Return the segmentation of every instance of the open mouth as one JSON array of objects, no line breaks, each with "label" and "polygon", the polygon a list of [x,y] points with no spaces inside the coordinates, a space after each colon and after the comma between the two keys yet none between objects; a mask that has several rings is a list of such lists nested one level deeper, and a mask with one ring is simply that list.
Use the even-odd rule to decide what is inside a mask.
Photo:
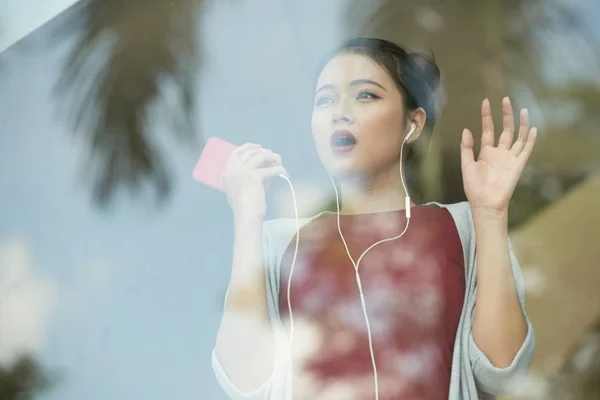
[{"label": "open mouth", "polygon": [[350,132],[346,130],[335,130],[331,138],[331,147],[334,152],[347,152],[352,150],[356,145],[357,141],[354,135]]}]

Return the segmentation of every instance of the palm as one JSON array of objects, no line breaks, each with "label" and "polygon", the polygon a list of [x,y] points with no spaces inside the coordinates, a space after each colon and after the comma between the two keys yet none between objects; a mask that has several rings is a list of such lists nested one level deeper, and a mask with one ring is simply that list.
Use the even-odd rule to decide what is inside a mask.
[{"label": "palm", "polygon": [[461,145],[461,166],[465,193],[472,208],[500,211],[506,210],[510,199],[525,165],[534,147],[536,135],[536,128],[529,128],[529,124],[527,110],[522,110],[520,117],[520,126],[517,140],[513,145],[514,127],[514,119],[510,100],[506,97],[503,101],[503,131],[496,147],[493,123],[489,101],[485,100],[482,105],[482,133],[481,146],[477,161],[474,157],[473,146],[473,136],[469,130],[464,129]]}]

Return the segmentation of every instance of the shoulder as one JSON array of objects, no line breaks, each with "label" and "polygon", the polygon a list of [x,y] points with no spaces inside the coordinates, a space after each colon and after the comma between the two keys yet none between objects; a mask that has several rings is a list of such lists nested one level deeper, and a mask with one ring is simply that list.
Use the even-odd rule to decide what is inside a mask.
[{"label": "shoulder", "polygon": [[435,205],[442,208],[447,209],[452,216],[454,220],[460,224],[472,224],[472,218],[471,209],[468,201],[465,201],[453,203],[441,203],[433,201],[434,202],[429,202],[424,205]]},{"label": "shoulder", "polygon": [[297,229],[300,229],[304,226],[312,221],[316,217],[311,217],[307,218],[299,218],[297,221],[296,218],[279,218],[268,220],[263,223],[263,231],[267,236],[272,237],[290,236],[293,237],[297,233]]},{"label": "shoulder", "polygon": [[293,217],[277,218],[265,221],[263,224],[263,229],[273,235],[279,236],[280,235],[295,235],[299,229],[323,216],[332,215],[336,214],[328,211],[323,211],[308,217],[302,217],[297,219]]},{"label": "shoulder", "polygon": [[265,246],[265,250],[271,255],[277,257],[281,255],[287,248],[298,232],[300,230],[305,226],[323,215],[327,214],[327,212],[323,212],[313,216],[296,219],[297,218],[279,218],[268,220],[263,223],[263,241]]},{"label": "shoulder", "polygon": [[439,207],[447,209],[454,218],[463,221],[471,218],[471,210],[468,201],[464,201],[460,202],[452,203],[448,203],[430,202],[425,205],[435,205]]},{"label": "shoulder", "polygon": [[451,215],[462,243],[464,251],[468,254],[473,247],[475,238],[471,209],[468,201],[461,201],[463,202],[449,203],[441,203],[435,202],[425,203],[428,205],[434,205],[446,209]]}]

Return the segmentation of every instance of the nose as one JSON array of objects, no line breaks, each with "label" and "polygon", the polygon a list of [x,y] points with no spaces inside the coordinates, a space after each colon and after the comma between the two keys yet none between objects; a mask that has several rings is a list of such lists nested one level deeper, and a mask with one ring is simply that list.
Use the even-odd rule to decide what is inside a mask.
[{"label": "nose", "polygon": [[334,115],[333,120],[334,123],[338,123],[342,122],[350,124],[351,123],[351,119],[348,116],[344,115]]},{"label": "nose", "polygon": [[333,123],[336,124],[343,122],[343,123],[350,124],[354,121],[353,120],[350,115],[347,108],[343,103],[344,102],[340,102],[336,108],[333,114]]}]

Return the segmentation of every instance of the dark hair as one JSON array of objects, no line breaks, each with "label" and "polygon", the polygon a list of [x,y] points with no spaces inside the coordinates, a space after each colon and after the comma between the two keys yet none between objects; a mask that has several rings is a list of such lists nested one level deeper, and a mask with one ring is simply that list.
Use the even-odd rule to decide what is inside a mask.
[{"label": "dark hair", "polygon": [[412,52],[392,42],[382,39],[366,37],[357,37],[347,41],[330,54],[322,63],[319,70],[319,74],[326,64],[337,55],[347,53],[364,55],[379,64],[392,78],[404,99],[405,110],[414,110],[421,106],[427,114],[426,127],[431,130],[435,124],[436,112],[434,94],[439,84],[440,78],[440,71],[432,57],[422,53]]}]

